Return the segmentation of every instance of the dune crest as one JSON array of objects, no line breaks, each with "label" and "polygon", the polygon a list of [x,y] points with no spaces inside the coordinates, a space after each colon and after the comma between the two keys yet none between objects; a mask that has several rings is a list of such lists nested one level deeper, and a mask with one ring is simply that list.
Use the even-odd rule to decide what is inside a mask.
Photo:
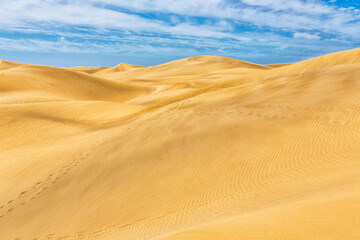
[{"label": "dune crest", "polygon": [[151,67],[123,64],[113,67],[78,67],[68,69],[0,61],[0,239],[8,240],[59,239],[73,240],[92,239],[111,240],[115,239],[138,240],[217,240],[259,240],[360,239],[360,147],[360,48],[290,64],[260,65],[234,59],[212,56],[197,56]]}]

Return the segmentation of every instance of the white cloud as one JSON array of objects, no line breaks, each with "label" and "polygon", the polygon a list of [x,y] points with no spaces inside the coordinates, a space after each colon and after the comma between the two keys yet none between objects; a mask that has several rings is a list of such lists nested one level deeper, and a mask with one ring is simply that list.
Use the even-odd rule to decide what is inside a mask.
[{"label": "white cloud", "polygon": [[[241,0],[236,1],[222,0],[91,0],[2,0],[0,10],[0,31],[23,33],[22,39],[0,38],[0,48],[8,50],[77,52],[99,52],[110,53],[122,48],[129,52],[155,52],[155,47],[166,53],[184,51],[189,48],[192,52],[197,48],[213,49],[215,51],[239,51],[246,46],[254,51],[258,48],[275,47],[285,49],[304,47],[304,41],[309,44],[305,48],[319,47],[315,40],[324,41],[328,35],[328,41],[351,40],[356,43],[360,37],[359,23],[360,17],[356,9],[342,9],[325,4],[319,0]],[[256,29],[243,32],[235,30],[243,25],[273,31],[293,33],[293,37],[285,37],[281,34],[267,34]],[[35,32],[62,37],[55,40],[36,39],[28,36]],[[163,18],[151,19],[145,13],[160,13]],[[207,17],[198,22],[195,17]],[[84,28],[83,32],[75,30],[79,28]]]},{"label": "white cloud", "polygon": [[[159,33],[181,34],[199,36],[207,36],[211,34],[218,37],[228,37],[228,35],[222,35],[221,32],[231,32],[231,28],[216,23],[198,26],[190,20],[185,20],[175,16],[170,16],[169,21],[150,19],[137,14],[143,12],[159,12],[167,14],[176,14],[184,16],[203,16],[212,18],[219,22],[224,18],[237,23],[242,22],[252,24],[261,27],[268,27],[280,29],[299,30],[315,30],[330,33],[346,34],[347,36],[356,38],[360,35],[359,31],[353,31],[354,27],[359,25],[355,20],[360,20],[359,14],[353,9],[342,10],[333,6],[326,5],[320,1],[286,0],[243,0],[236,3],[232,3],[226,0],[179,0],[175,1],[165,0],[77,0],[70,1],[58,0],[2,0],[0,11],[0,28],[4,29],[19,28],[33,28],[37,26],[41,28],[58,25],[81,25],[99,28],[106,28],[137,31],[143,31]],[[108,8],[103,4],[108,4],[128,9],[134,13],[116,11]]]},{"label": "white cloud", "polygon": [[29,23],[41,23],[45,25],[62,24],[83,25],[99,27],[128,28],[127,29],[135,28],[134,29],[144,30],[151,28],[155,30],[161,28],[163,23],[159,21],[145,19],[138,16],[96,7],[85,2],[76,1],[71,3],[64,4],[59,1],[45,1],[41,2],[38,0],[4,0],[0,9],[0,22],[2,25],[15,26],[29,26]]},{"label": "white cloud", "polygon": [[304,32],[297,32],[292,35],[296,38],[312,39],[321,39],[321,37],[316,34],[311,34]]},{"label": "white cloud", "polygon": [[128,9],[135,12],[156,12],[176,14],[191,16],[199,16],[226,19],[234,21],[241,21],[263,27],[268,27],[282,29],[284,28],[292,30],[315,30],[333,33],[334,32],[342,33],[355,37],[359,37],[359,32],[347,31],[346,27],[359,25],[353,21],[360,20],[360,15],[355,11],[358,9],[349,9],[343,10],[334,6],[330,6],[319,0],[241,0],[231,2],[226,0],[179,0],[175,1],[165,0],[134,0],[130,1],[120,0],[90,0],[94,3],[102,4],[106,3]]},{"label": "white cloud", "polygon": [[170,0],[135,0],[131,1],[123,0],[90,0],[91,2],[96,3],[105,3],[142,12],[153,11],[161,12],[172,13],[183,15],[198,16],[223,17],[227,16],[227,17],[231,18],[235,17],[238,12],[236,8],[231,7],[226,0],[178,0],[174,1]]},{"label": "white cloud", "polygon": [[12,39],[0,37],[0,49],[9,51],[13,50],[17,51],[42,52],[52,52],[75,53],[94,53],[117,54],[155,54],[161,53],[165,55],[180,51],[181,53],[185,54],[196,55],[196,50],[182,47],[160,46],[156,46],[151,45],[151,42],[137,43],[129,41],[117,42],[101,42],[84,41],[78,42],[74,41],[70,41],[64,38],[61,38],[54,40],[26,39]]},{"label": "white cloud", "polygon": [[40,52],[45,51],[71,52],[78,52],[85,51],[84,45],[80,43],[72,42],[68,41],[63,38],[53,41],[44,40],[36,39],[12,39],[0,37],[0,49],[11,51],[11,50],[24,51],[36,51]]},{"label": "white cloud", "polygon": [[[139,15],[127,13],[99,7],[98,5],[94,5],[87,1],[82,0],[67,2],[56,0],[47,0],[43,1],[35,0],[4,0],[0,9],[0,29],[14,31],[27,32],[34,31],[45,32],[51,29],[62,28],[68,26],[86,26],[98,29],[127,30],[138,32],[148,32],[164,34],[204,37],[222,38],[233,37],[241,39],[241,37],[228,33],[229,25],[225,25],[223,20],[216,20],[211,23],[199,25],[190,21],[182,21],[173,17],[173,26],[168,22],[154,19],[144,18]],[[136,7],[141,5],[139,1],[128,1],[134,3]],[[149,4],[144,1],[143,7]],[[96,3],[103,3],[106,1],[97,1]]]},{"label": "white cloud", "polygon": [[310,1],[292,0],[243,0],[244,3],[251,5],[265,7],[269,8],[276,11],[288,11],[290,10],[297,13],[314,14],[326,14],[331,13],[334,9],[334,7],[322,4],[321,2]]}]

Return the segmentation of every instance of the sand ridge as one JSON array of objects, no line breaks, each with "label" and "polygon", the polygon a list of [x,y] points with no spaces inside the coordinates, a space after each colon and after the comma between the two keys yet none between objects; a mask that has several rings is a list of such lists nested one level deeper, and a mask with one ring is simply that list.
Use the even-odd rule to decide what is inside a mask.
[{"label": "sand ridge", "polygon": [[66,69],[1,61],[0,66],[0,239],[163,239],[175,240],[183,239],[292,239],[296,240],[321,239],[360,239],[359,191],[360,187],[360,138],[358,133],[360,125],[360,48],[317,58],[298,63],[264,66],[227,58],[208,56],[192,57],[152,67],[145,67],[123,64],[113,67],[81,67]]}]

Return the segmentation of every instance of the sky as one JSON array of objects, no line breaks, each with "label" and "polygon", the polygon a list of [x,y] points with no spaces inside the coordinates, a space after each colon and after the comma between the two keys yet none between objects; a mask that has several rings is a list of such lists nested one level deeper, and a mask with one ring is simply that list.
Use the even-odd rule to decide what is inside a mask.
[{"label": "sky", "polygon": [[49,65],[62,67],[83,66],[114,66],[122,62],[146,66],[155,65],[178,59],[200,55],[214,55],[234,58],[261,64],[296,62],[338,51],[360,47],[360,0],[355,0],[1,0],[0,15],[0,59],[25,63]]}]

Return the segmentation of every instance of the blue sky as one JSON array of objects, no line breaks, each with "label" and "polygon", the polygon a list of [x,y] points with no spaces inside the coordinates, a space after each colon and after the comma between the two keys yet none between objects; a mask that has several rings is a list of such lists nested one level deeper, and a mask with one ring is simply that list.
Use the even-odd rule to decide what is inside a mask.
[{"label": "blue sky", "polygon": [[78,66],[114,66],[121,62],[149,66],[195,55],[214,55],[230,57],[262,64],[299,61],[333,52],[360,47],[360,1],[356,0],[2,0],[0,10],[0,59],[37,64],[42,64],[65,67]]}]

